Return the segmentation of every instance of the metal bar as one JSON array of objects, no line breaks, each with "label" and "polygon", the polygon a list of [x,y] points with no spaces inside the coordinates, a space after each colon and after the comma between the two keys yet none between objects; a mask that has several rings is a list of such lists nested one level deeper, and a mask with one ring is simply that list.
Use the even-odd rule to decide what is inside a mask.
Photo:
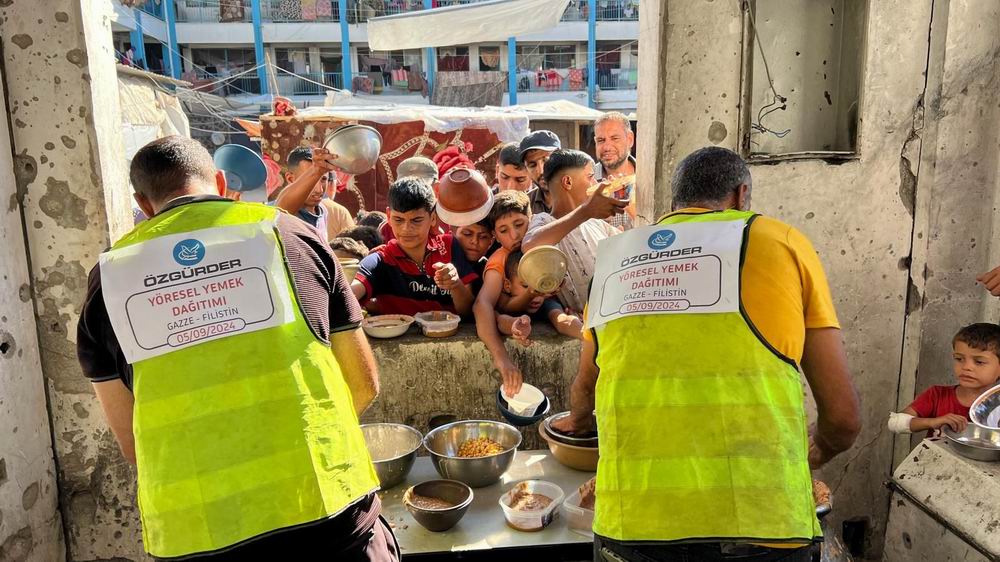
[{"label": "metal bar", "polygon": [[144,33],[142,23],[142,11],[137,8],[133,8],[133,18],[135,21],[136,29],[130,32],[130,42],[136,57],[141,60],[143,69],[148,70],[148,63],[146,59],[144,37]]},{"label": "metal bar", "polygon": [[[436,57],[436,48],[425,48],[426,67],[426,71],[428,86],[428,91],[432,96],[434,91],[435,81]],[[423,0],[424,9],[433,9],[432,0]]]},{"label": "metal bar", "polygon": [[509,105],[518,105],[518,96],[517,87],[518,85],[516,47],[516,38],[511,36],[508,40],[508,85],[509,95],[508,93]]},{"label": "metal bar", "polygon": [[338,0],[338,10],[340,23],[341,39],[342,63],[343,85],[344,89],[351,90],[352,80],[352,66],[350,46],[350,37],[348,19],[347,0]]},{"label": "metal bar", "polygon": [[597,4],[596,0],[588,0],[588,33],[587,56],[588,92],[588,105],[592,108],[596,108],[596,16]]},{"label": "metal bar", "polygon": [[[262,32],[262,19],[261,0],[251,0],[252,10],[252,22],[254,34],[254,41],[256,64],[261,66],[265,61],[265,56]],[[265,96],[269,92],[268,88],[267,77],[269,69],[266,65],[258,70],[258,78],[260,86],[260,93]]]},{"label": "metal bar", "polygon": [[165,57],[164,61],[169,61],[170,72],[172,77],[176,79],[180,79],[182,73],[182,69],[176,31],[176,19],[175,4],[172,0],[164,3],[166,7],[167,29],[168,39],[166,47],[169,49],[169,57]]}]

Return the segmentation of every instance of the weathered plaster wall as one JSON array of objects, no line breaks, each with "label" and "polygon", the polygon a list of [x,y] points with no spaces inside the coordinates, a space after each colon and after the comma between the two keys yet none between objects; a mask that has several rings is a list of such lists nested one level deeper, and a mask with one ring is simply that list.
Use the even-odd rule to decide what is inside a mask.
[{"label": "weathered plaster wall", "polygon": [[913,245],[925,244],[927,257],[925,267],[913,271],[912,276],[921,276],[922,288],[916,282],[909,309],[922,315],[918,366],[915,379],[916,393],[933,384],[954,384],[951,366],[951,339],[961,326],[982,320],[983,300],[995,301],[975,281],[975,276],[996,266],[990,254],[997,241],[992,228],[1000,163],[1000,53],[1000,4],[982,0],[953,1],[935,22],[948,27],[944,47],[940,55],[943,67],[940,96],[926,105],[924,121],[937,121],[936,137],[924,141],[921,152],[933,157],[933,169],[921,168],[916,187],[918,194],[926,189],[928,198],[928,215],[924,224],[918,224]]},{"label": "weathered plaster wall", "polygon": [[16,189],[23,202],[36,310],[41,363],[48,389],[60,487],[59,492],[71,560],[114,558],[135,549],[126,534],[136,524],[134,503],[128,489],[133,476],[118,454],[89,384],[82,376],[75,355],[75,322],[86,291],[86,273],[100,253],[122,231],[131,217],[122,150],[116,74],[110,32],[111,6],[107,0],[10,0],[0,3],[0,34],[12,129]]},{"label": "weathered plaster wall", "polygon": [[[47,562],[65,559],[65,551],[58,502],[54,456],[38,344],[20,205],[15,186],[10,138],[10,122],[4,117],[0,122],[0,258],[0,561],[30,561]],[[6,99],[3,85],[0,81],[0,108]]]}]

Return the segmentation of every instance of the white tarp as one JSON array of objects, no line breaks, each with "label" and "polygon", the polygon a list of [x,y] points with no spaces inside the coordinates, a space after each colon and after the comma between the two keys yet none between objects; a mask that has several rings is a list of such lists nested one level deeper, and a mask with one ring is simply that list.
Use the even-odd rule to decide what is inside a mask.
[{"label": "white tarp", "polygon": [[368,43],[372,51],[390,51],[445,46],[475,44],[485,42],[505,41],[510,37],[544,31],[556,27],[570,0],[491,0],[484,2],[438,8],[375,18],[368,20]]}]

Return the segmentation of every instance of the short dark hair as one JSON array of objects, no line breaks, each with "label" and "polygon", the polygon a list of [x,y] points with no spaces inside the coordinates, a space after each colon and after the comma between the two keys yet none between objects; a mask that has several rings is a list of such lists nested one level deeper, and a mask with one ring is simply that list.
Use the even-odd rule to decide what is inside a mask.
[{"label": "short dark hair", "polygon": [[212,157],[200,143],[190,138],[174,135],[155,140],[142,147],[134,156],[131,162],[129,175],[134,190],[151,201],[158,203],[166,201],[173,195],[179,193],[193,180],[215,183],[216,170]]},{"label": "short dark hair", "polygon": [[358,226],[344,231],[338,234],[338,238],[350,238],[358,241],[365,245],[369,251],[383,244],[382,236],[376,228],[369,226]]},{"label": "short dark hair", "polygon": [[1000,325],[989,323],[975,323],[964,327],[955,335],[952,342],[953,346],[958,342],[962,342],[972,348],[983,351],[991,351],[1000,359]]},{"label": "short dark hair", "polygon": [[506,259],[504,272],[507,280],[512,282],[515,277],[518,277],[518,268],[524,253],[519,249],[517,249],[509,253]]},{"label": "short dark hair", "polygon": [[358,213],[356,223],[360,226],[369,226],[377,229],[378,228],[387,221],[387,217],[385,213],[380,211],[375,211],[365,212],[363,211]]},{"label": "short dark hair", "polygon": [[503,145],[499,152],[498,161],[501,166],[514,166],[516,169],[521,170],[526,169],[521,156],[518,143],[511,142]]},{"label": "short dark hair", "polygon": [[587,154],[579,150],[567,149],[560,149],[552,152],[550,157],[545,163],[543,171],[543,176],[546,183],[551,188],[554,179],[568,169],[579,169],[584,167],[589,163],[593,163],[592,158]]},{"label": "short dark hair", "polygon": [[488,224],[488,228],[493,229],[497,220],[509,214],[516,213],[522,214],[529,218],[531,217],[531,204],[528,195],[524,192],[513,190],[507,190],[501,192],[494,196],[494,203],[487,217]]},{"label": "short dark hair", "polygon": [[734,152],[722,147],[711,146],[696,150],[683,159],[677,167],[672,180],[672,197],[675,206],[688,206],[699,203],[716,203],[722,201],[736,190],[742,184],[750,184],[751,178],[749,168],[740,156]]},{"label": "short dark hair", "polygon": [[360,260],[367,256],[369,252],[369,248],[362,242],[350,237],[343,236],[339,236],[330,241],[329,245],[332,251],[337,251],[337,250],[350,253],[355,256]]},{"label": "short dark hair", "polygon": [[398,212],[408,212],[424,208],[428,213],[433,212],[436,202],[433,190],[426,182],[416,177],[409,176],[398,179],[390,185],[388,192],[389,209]]},{"label": "short dark hair", "polygon": [[312,162],[312,148],[300,146],[292,150],[288,155],[286,160],[288,169],[293,168],[303,161],[307,161]]}]

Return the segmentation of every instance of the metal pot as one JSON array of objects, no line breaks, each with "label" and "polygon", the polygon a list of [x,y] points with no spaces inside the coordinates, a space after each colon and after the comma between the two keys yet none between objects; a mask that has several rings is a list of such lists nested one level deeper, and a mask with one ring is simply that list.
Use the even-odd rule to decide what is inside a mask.
[{"label": "metal pot", "polygon": [[337,129],[325,137],[322,147],[338,157],[334,164],[348,174],[355,175],[362,174],[373,168],[378,160],[382,144],[382,138],[379,132],[371,127],[360,125],[347,125]]}]

